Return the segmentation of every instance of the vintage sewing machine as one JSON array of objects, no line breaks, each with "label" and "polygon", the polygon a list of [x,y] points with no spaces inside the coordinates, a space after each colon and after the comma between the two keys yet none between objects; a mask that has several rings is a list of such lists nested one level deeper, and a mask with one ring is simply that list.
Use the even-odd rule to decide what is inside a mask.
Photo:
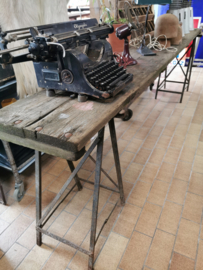
[{"label": "vintage sewing machine", "polygon": [[[4,32],[0,31],[0,64],[5,65],[28,61],[33,61],[39,88],[40,87],[47,89],[47,95],[51,96],[55,95],[55,91],[60,90],[66,91],[73,97],[78,96],[78,101],[86,101],[89,95],[90,98],[106,100],[118,94],[128,83],[132,81],[133,75],[128,73],[123,67],[119,67],[118,63],[115,62],[111,46],[106,40],[107,36],[114,31],[113,27],[107,24],[98,24],[97,19],[73,21],[14,30]],[[7,49],[8,43],[19,40],[24,40],[26,44],[9,49]],[[12,56],[12,52],[21,50],[26,48],[29,49],[27,53]]]}]

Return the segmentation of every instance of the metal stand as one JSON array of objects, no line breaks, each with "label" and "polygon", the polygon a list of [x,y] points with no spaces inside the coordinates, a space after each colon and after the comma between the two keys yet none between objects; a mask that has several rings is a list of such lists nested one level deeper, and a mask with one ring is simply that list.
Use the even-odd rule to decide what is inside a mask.
[{"label": "metal stand", "polygon": [[3,145],[4,145],[5,151],[6,153],[11,166],[13,174],[14,174],[15,182],[14,198],[17,201],[21,201],[24,195],[24,184],[22,180],[20,178],[18,171],[18,169],[15,162],[10,146],[8,142],[4,141],[2,141]]},{"label": "metal stand", "polygon": [[[96,232],[98,211],[99,193],[100,187],[119,193],[120,195],[121,204],[124,205],[125,202],[124,195],[122,180],[117,142],[115,127],[113,118],[109,123],[109,127],[115,163],[117,176],[118,184],[102,169],[102,159],[104,136],[104,127],[99,131],[98,136],[94,141],[83,157],[75,169],[72,161],[67,161],[72,173],[64,185],[56,196],[50,204],[47,209],[42,216],[41,202],[41,163],[40,161],[41,157],[40,152],[36,151],[35,169],[36,193],[36,219],[37,241],[37,245],[41,246],[42,242],[42,233],[47,235],[84,253],[89,256],[89,260],[88,269],[91,270],[93,269],[94,259],[95,246],[100,235],[105,225],[116,207],[118,200],[108,217],[104,222],[99,232]],[[49,219],[59,206],[66,198],[77,185],[79,191],[82,188],[81,181],[83,181],[94,185],[93,201],[92,214],[91,231],[90,240],[90,249],[86,250],[79,246],[46,230],[43,229],[43,227]],[[78,177],[77,173],[81,168],[87,159],[88,157],[96,164],[95,175],[95,181],[93,184],[92,182]],[[100,184],[101,173],[102,171],[115,186],[117,188],[115,189]],[[91,155],[91,153],[96,146],[97,148],[97,155],[96,162]],[[75,183],[71,189],[67,192],[67,188],[73,179],[75,180]]]},{"label": "metal stand", "polygon": [[6,204],[6,200],[5,196],[2,185],[1,184],[0,182],[0,189],[2,198],[2,202],[5,206]]},{"label": "metal stand", "polygon": [[[159,77],[156,91],[155,98],[156,100],[159,91],[162,92],[172,93],[181,95],[180,102],[181,104],[182,102],[182,101],[185,89],[187,88],[187,92],[189,90],[191,75],[193,64],[195,53],[195,49],[196,37],[193,41],[193,42],[189,47],[185,53],[181,58],[179,61],[176,56],[177,62],[177,63],[167,75],[167,70],[165,73],[165,77],[164,79],[160,84],[161,74],[160,72]],[[178,65],[179,65],[185,77],[184,82],[167,80],[167,79],[176,67]],[[166,90],[160,89],[163,85],[164,83],[164,89],[166,86],[166,82],[183,84],[183,87],[181,92],[172,91],[170,90]],[[191,52],[189,61],[186,73],[185,72],[180,63],[180,62],[188,52],[191,48]]]},{"label": "metal stand", "polygon": [[148,5],[148,9],[147,10],[145,22],[144,33],[141,45],[140,46],[137,50],[138,53],[144,56],[154,56],[157,54],[155,53],[147,47],[145,43],[146,43],[145,37],[146,35],[146,31],[148,18],[149,10],[151,6],[152,5]]}]

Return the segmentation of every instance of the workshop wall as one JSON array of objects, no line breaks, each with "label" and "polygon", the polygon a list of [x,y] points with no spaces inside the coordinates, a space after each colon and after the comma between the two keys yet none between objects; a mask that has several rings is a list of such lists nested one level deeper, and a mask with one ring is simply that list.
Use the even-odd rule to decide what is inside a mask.
[{"label": "workshop wall", "polygon": [[[68,21],[67,8],[67,0],[31,0],[27,1],[21,0],[16,1],[10,0],[0,0],[0,25],[2,28],[2,30],[17,29],[19,28],[35,26],[43,24],[55,23],[59,22]],[[40,90],[38,87],[34,70],[33,63],[31,62],[27,62],[13,65],[17,81],[17,90],[20,97],[21,98],[28,94],[32,94],[37,92]],[[14,45],[12,43],[9,48]],[[18,45],[23,44],[19,42]],[[16,47],[17,43],[15,43]],[[23,51],[20,52],[23,53]]]}]

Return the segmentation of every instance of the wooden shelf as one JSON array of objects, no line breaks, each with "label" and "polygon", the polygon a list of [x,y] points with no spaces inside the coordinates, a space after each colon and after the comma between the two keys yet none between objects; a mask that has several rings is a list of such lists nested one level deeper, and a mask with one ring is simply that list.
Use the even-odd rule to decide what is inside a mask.
[{"label": "wooden shelf", "polygon": [[[148,5],[137,5],[133,3],[133,0],[131,3],[132,8],[130,9],[134,10],[131,12],[132,16],[132,18],[136,21],[135,17],[133,13],[137,14],[138,19],[139,23],[140,23],[144,26],[145,24],[146,16]],[[147,30],[147,34],[153,34],[154,32],[154,26],[155,28],[154,21],[154,15],[152,11],[151,6],[149,12],[148,17]],[[119,17],[123,19],[123,18],[127,18],[126,14],[125,16],[125,11],[124,7],[125,1],[124,2],[123,0],[118,2]]]}]

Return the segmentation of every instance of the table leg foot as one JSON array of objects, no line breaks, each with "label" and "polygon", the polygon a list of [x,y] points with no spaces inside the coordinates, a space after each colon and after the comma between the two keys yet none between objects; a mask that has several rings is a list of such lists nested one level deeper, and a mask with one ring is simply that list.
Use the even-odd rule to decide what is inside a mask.
[{"label": "table leg foot", "polygon": [[93,268],[94,262],[94,257],[93,256],[89,256],[89,259],[88,270],[94,270],[94,266]]},{"label": "table leg foot", "polygon": [[[42,195],[41,180],[41,152],[40,152],[36,150],[35,153],[35,179],[36,197],[36,223],[37,225],[40,219],[41,219],[42,211],[42,203],[41,199]],[[36,230],[36,242],[38,246],[41,246],[42,242],[42,233]]]},{"label": "table leg foot", "polygon": [[42,233],[41,232],[37,232],[36,238],[36,242],[38,246],[41,246],[42,244]]}]

